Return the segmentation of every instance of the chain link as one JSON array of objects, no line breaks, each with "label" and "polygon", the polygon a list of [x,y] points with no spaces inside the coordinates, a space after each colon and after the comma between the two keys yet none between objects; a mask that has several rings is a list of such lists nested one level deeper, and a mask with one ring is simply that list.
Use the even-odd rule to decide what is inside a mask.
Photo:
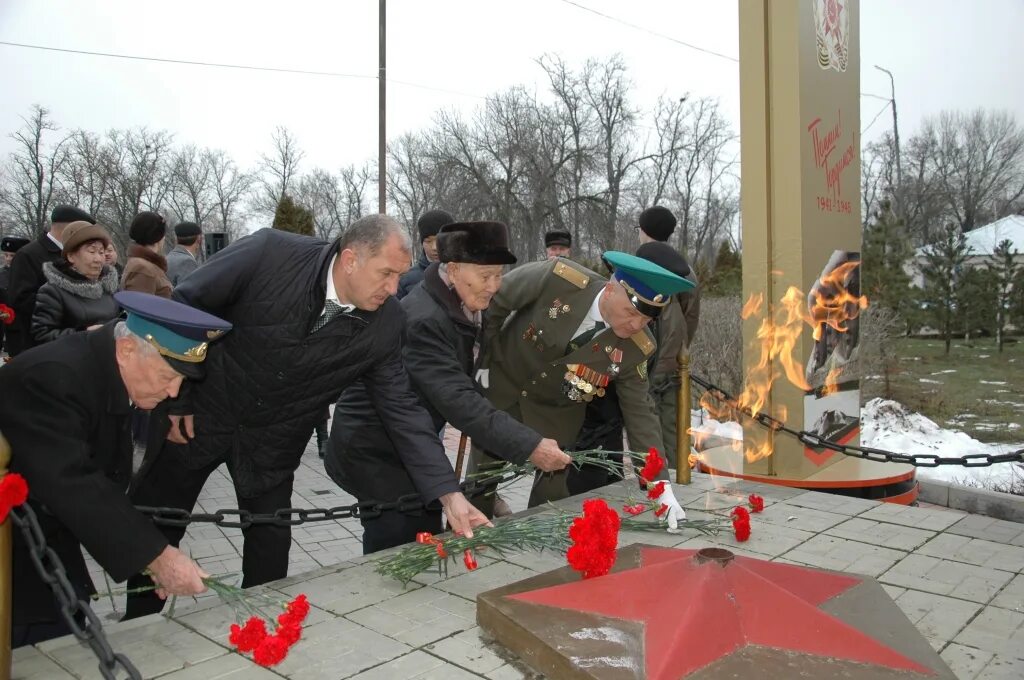
[{"label": "chain link", "polygon": [[[327,508],[283,508],[271,513],[254,513],[241,509],[220,509],[212,513],[193,513],[180,508],[145,506],[135,506],[137,510],[151,518],[155,524],[164,526],[185,527],[193,523],[211,523],[220,527],[246,529],[254,525],[295,526],[311,522],[332,521],[343,519],[376,519],[386,512],[411,513],[427,508],[435,510],[441,507],[436,501],[424,505],[419,494],[413,493],[401,496],[394,501],[386,502],[372,500]],[[481,479],[468,480],[460,486],[467,499],[493,492],[495,486],[512,481],[518,477],[515,472]]]},{"label": "chain link", "polygon": [[[29,550],[29,555],[40,578],[50,586],[64,621],[76,638],[88,644],[99,661],[99,671],[105,680],[116,680],[120,677],[126,677],[132,680],[142,680],[140,673],[126,656],[114,652],[104,633],[101,621],[85,600],[80,599],[69,581],[63,564],[54,550],[48,546],[34,511],[28,504],[12,508],[9,515],[14,524],[19,528]],[[118,676],[119,670],[127,675]]]},{"label": "chain link", "polygon": [[831,450],[845,455],[878,462],[907,464],[917,467],[927,467],[931,468],[947,465],[955,465],[965,467],[987,467],[995,464],[1010,462],[1024,463],[1024,449],[1000,454],[973,454],[956,457],[945,457],[932,454],[910,454],[893,452],[875,448],[841,444],[825,439],[819,434],[786,426],[783,422],[763,412],[754,412],[750,409],[740,406],[737,400],[726,391],[707,380],[691,374],[690,379],[712,397],[751,418],[761,425],[774,431],[781,431],[793,436],[810,448]]}]

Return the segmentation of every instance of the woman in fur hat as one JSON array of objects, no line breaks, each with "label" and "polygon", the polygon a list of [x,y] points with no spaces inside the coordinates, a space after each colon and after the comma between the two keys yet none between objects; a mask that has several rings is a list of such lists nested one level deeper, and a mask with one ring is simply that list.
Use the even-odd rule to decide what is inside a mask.
[{"label": "woman in fur hat", "polygon": [[46,282],[38,291],[32,322],[32,334],[36,343],[40,344],[74,332],[94,328],[116,317],[120,309],[113,297],[118,288],[117,271],[105,265],[105,250],[111,239],[105,227],[78,220],[66,226],[63,237],[62,260],[43,264],[43,272]]},{"label": "woman in fur hat", "polygon": [[167,260],[162,254],[166,230],[166,223],[163,217],[157,213],[145,211],[138,214],[133,221],[128,234],[132,241],[128,251],[128,259],[122,275],[121,290],[143,292],[167,298],[171,297],[172,285],[167,275]]}]

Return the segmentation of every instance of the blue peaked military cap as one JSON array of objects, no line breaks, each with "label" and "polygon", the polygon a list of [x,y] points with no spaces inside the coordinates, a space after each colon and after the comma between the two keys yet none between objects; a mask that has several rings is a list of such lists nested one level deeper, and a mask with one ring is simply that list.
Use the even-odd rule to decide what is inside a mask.
[{"label": "blue peaked military cap", "polygon": [[602,257],[614,268],[613,278],[619,282],[626,291],[634,307],[642,313],[653,318],[658,316],[662,308],[668,304],[673,294],[694,289],[695,283],[649,260],[619,251],[606,251]]},{"label": "blue peaked military cap", "polygon": [[151,344],[179,372],[191,378],[202,378],[201,362],[205,360],[209,344],[233,328],[230,323],[203,311],[169,299],[141,292],[121,291],[114,296],[119,304],[127,313],[126,324],[128,329]]}]

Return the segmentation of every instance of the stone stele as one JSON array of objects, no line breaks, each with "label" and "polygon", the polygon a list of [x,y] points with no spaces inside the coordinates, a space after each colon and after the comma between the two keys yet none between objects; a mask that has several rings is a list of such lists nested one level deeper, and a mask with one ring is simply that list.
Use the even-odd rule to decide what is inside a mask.
[{"label": "stone stele", "polygon": [[951,679],[956,676],[873,578],[736,556],[724,549],[683,550],[636,544],[620,549],[611,574],[586,580],[568,566],[478,595],[477,619],[482,628],[530,668],[552,679],[645,679],[651,680],[748,678]]}]

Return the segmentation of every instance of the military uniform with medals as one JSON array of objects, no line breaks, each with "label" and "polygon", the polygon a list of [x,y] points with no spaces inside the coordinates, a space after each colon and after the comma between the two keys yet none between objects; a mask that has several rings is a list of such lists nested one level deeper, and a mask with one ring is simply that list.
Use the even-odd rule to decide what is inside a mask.
[{"label": "military uniform with medals", "polygon": [[[564,448],[575,443],[589,401],[602,398],[609,383],[615,382],[631,449],[643,451],[650,447],[662,448],[660,425],[649,395],[647,362],[657,348],[652,334],[647,328],[628,338],[619,338],[607,326],[576,336],[608,280],[582,266],[561,257],[550,261],[526,264],[505,275],[501,288],[490,304],[484,330],[486,345],[481,361],[480,383],[491,402],[544,436],[554,439]],[[530,506],[567,497],[566,472],[540,474],[530,498]],[[472,470],[502,458],[501,452],[485,452],[474,448]],[[632,259],[639,259],[620,253],[607,253]],[[480,507],[486,513],[492,508]]]}]

